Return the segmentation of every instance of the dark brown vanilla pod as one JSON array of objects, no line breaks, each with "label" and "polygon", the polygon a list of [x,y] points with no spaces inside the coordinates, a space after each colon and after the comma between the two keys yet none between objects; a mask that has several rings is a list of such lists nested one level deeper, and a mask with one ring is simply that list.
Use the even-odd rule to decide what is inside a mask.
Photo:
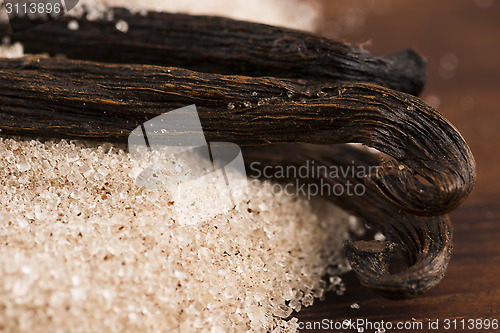
[{"label": "dark brown vanilla pod", "polygon": [[207,141],[226,141],[238,144],[254,145],[274,143],[308,143],[323,144],[357,142],[374,148],[394,158],[393,162],[382,165],[377,173],[368,176],[367,181],[389,200],[408,211],[424,215],[436,215],[445,213],[457,207],[471,191],[476,176],[474,160],[468,146],[453,126],[435,110],[413,96],[374,85],[362,84],[303,86],[292,80],[222,75],[189,71],[184,69],[145,65],[123,65],[38,57],[27,57],[15,59],[0,60],[0,128],[7,134],[76,138],[91,138],[110,141],[126,141],[131,130],[148,120],[174,109],[191,104],[196,104]]},{"label": "dark brown vanilla pod", "polygon": [[[359,217],[371,227],[383,233],[386,237],[387,241],[362,241],[348,242],[345,247],[349,261],[361,283],[374,292],[388,298],[408,298],[420,295],[436,285],[444,277],[452,250],[452,226],[447,216],[431,217],[417,216],[400,210],[386,202],[374,188],[366,187],[362,194],[349,193],[346,189],[364,185],[362,174],[378,164],[378,156],[350,145],[273,145],[261,147],[243,147],[244,159],[251,176],[262,176],[262,171],[267,169],[267,176],[273,175],[268,168],[293,167],[298,170],[307,166],[309,178],[299,178],[292,184],[315,184],[322,189],[321,194],[329,200]],[[390,272],[390,263],[393,256],[400,256],[409,267],[397,273]],[[337,189],[335,194],[328,190],[340,186],[341,190]],[[313,168],[322,172],[314,172]],[[283,173],[275,173],[281,177]]]},{"label": "dark brown vanilla pod", "polygon": [[[337,84],[341,82],[361,82],[372,83],[416,95],[421,92],[425,81],[425,60],[410,49],[393,55],[376,55],[356,47],[304,32],[226,18],[150,12],[145,15],[131,13],[124,9],[114,9],[114,18],[111,22],[105,19],[88,21],[84,18],[62,17],[55,21],[44,24],[31,29],[14,33],[10,36],[12,40],[22,42],[27,53],[65,54],[68,58],[118,63],[136,63],[180,67],[203,72],[252,76],[267,76],[302,79]],[[119,21],[127,22],[127,30],[118,30],[115,24]],[[78,30],[68,29],[69,21],[78,20]]]}]

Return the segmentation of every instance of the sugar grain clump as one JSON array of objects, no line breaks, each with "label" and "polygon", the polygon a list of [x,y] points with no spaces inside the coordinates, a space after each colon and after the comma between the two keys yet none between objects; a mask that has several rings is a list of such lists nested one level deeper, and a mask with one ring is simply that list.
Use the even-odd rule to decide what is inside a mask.
[{"label": "sugar grain clump", "polygon": [[[301,197],[270,193],[270,182],[250,181],[248,198],[236,206],[219,213],[213,208],[218,206],[217,194],[201,178],[184,201],[178,201],[170,188],[150,190],[138,187],[134,178],[145,165],[133,160],[122,148],[108,144],[94,145],[63,141],[12,140],[0,138],[0,319],[0,328],[6,332],[165,332],[201,332],[282,331],[295,332],[298,326],[292,311],[310,305],[325,292],[326,284],[321,278],[329,265],[346,265],[342,253],[342,244],[347,237],[348,217],[337,208],[321,202],[313,204]],[[205,216],[197,226],[188,224],[192,216]],[[207,197],[214,199],[209,208],[204,203]],[[181,163],[179,172],[188,172]]]}]

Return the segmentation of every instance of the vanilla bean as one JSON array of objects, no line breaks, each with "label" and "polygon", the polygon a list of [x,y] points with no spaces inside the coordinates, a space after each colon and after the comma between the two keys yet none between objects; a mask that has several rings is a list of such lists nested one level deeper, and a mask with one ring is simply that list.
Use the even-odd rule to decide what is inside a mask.
[{"label": "vanilla bean", "polygon": [[[64,54],[69,58],[118,63],[137,63],[181,67],[198,71],[225,74],[294,78],[327,83],[354,82],[372,83],[416,95],[420,94],[425,81],[425,60],[412,50],[407,50],[391,55],[376,55],[354,46],[319,37],[309,33],[283,28],[217,17],[149,12],[145,15],[130,13],[127,9],[113,9],[113,20],[102,19],[92,20],[64,16],[33,28],[11,34],[10,39],[24,43],[25,52],[35,53]],[[118,21],[127,22],[127,31],[123,32],[115,28]],[[68,29],[69,21],[78,21],[78,30]],[[22,25],[27,18],[17,18],[16,23]],[[0,31],[8,29],[6,25],[0,26]]]},{"label": "vanilla bean", "polygon": [[[380,193],[369,187],[355,195],[345,189],[349,187],[364,186],[362,173],[378,164],[378,156],[349,145],[274,145],[262,147],[244,147],[244,156],[249,176],[261,176],[266,167],[287,168],[293,167],[297,170],[302,167],[314,167],[325,172],[319,172],[312,177],[295,179],[298,185],[306,185],[315,184],[323,190],[322,194],[329,200],[359,217],[372,228],[381,232],[386,236],[386,241],[356,241],[346,243],[346,252],[351,265],[362,284],[376,293],[389,298],[407,298],[420,295],[436,285],[444,276],[452,251],[452,228],[448,216],[430,217],[416,216],[398,209],[382,200]],[[398,255],[403,258],[408,268],[396,273],[390,271],[391,258]],[[335,195],[325,190],[325,183],[329,189],[340,186]],[[331,171],[335,168],[343,170],[337,177],[331,176],[338,174]],[[254,172],[258,170],[260,174]]]},{"label": "vanilla bean", "polygon": [[196,104],[203,129],[209,141],[227,141],[239,144],[310,143],[322,144],[356,142],[375,148],[396,159],[380,166],[378,171],[365,179],[389,200],[406,210],[420,215],[434,215],[446,213],[459,205],[472,189],[475,177],[474,159],[465,141],[451,124],[432,108],[413,96],[373,85],[359,83],[335,86],[302,86],[290,80],[270,78],[257,78],[201,73],[183,69],[144,65],[121,65],[39,57],[27,57],[15,59],[0,60],[0,129],[7,134],[96,139],[125,141],[130,131],[145,121],[171,110],[190,104]]}]

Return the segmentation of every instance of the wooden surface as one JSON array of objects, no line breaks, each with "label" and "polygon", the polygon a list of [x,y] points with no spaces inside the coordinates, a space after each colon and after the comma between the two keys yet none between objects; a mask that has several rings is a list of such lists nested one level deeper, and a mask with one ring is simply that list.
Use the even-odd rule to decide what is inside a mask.
[{"label": "wooden surface", "polygon": [[[424,321],[424,330],[387,330],[394,332],[495,332],[491,329],[444,329],[444,319],[500,318],[500,1],[475,0],[415,1],[326,1],[322,34],[358,44],[362,42],[367,50],[384,54],[409,47],[414,48],[428,59],[428,79],[422,98],[432,104],[456,126],[468,142],[476,159],[478,170],[478,179],[474,190],[466,202],[450,215],[454,226],[454,253],[446,275],[439,285],[420,298],[402,301],[387,300],[372,294],[361,286],[352,273],[344,275],[347,286],[346,295],[327,294],[325,302],[317,301],[313,306],[294,315],[303,323],[327,319],[336,322],[346,319],[367,319],[373,322],[388,321]],[[427,328],[428,320],[440,319],[438,330]],[[332,332],[356,332],[351,329],[332,330]],[[350,304],[359,303],[360,309],[351,309]],[[456,65],[456,70],[445,70]],[[375,332],[374,328],[364,332]]]}]

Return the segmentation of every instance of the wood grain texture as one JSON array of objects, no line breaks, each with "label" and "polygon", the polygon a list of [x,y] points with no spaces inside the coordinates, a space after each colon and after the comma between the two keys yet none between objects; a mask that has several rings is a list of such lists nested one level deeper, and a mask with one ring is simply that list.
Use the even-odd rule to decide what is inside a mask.
[{"label": "wood grain texture", "polygon": [[[373,2],[361,0],[354,3],[367,10],[364,28],[341,30],[341,38],[357,42],[371,40],[371,45],[366,47],[374,52],[388,52],[403,47],[413,47],[426,56],[428,62],[427,85],[422,95],[425,100],[440,100],[439,110],[458,127],[471,147],[478,165],[478,176],[475,188],[466,202],[450,215],[454,229],[454,251],[445,277],[435,288],[419,298],[394,302],[366,292],[351,272],[343,277],[347,284],[347,292],[342,297],[330,292],[324,302],[317,302],[311,307],[294,314],[302,322],[326,319],[336,321],[361,318],[373,321],[416,321],[440,320],[440,328],[436,330],[393,330],[393,332],[494,332],[490,329],[444,330],[443,319],[500,318],[500,156],[499,152],[500,138],[500,113],[496,111],[499,105],[500,47],[494,42],[500,35],[500,5],[497,1],[492,7],[482,9],[473,1],[464,0],[442,1],[391,1],[392,5],[386,12],[379,14],[369,10]],[[451,53],[458,57],[459,64],[452,78],[442,77],[442,57]],[[351,5],[352,1],[339,1],[328,5],[324,11],[325,17],[339,23],[338,16],[341,7]],[[337,38],[338,34],[332,35],[332,22],[322,32]],[[353,309],[349,306],[355,302],[359,303],[360,309]],[[306,332],[328,332],[325,330],[302,330]],[[352,330],[331,330],[331,332],[355,332]]]}]

